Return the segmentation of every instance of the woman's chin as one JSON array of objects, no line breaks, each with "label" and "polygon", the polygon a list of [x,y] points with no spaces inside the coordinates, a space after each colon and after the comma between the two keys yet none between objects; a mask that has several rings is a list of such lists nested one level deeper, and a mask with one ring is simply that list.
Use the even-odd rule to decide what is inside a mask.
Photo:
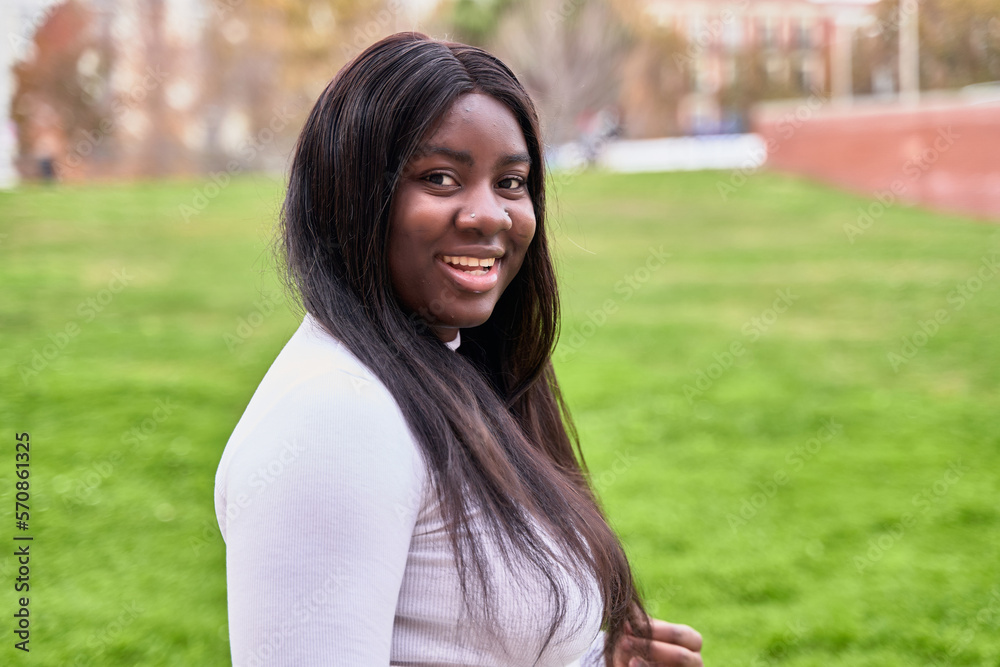
[{"label": "woman's chin", "polygon": [[493,312],[493,302],[479,307],[456,309],[451,309],[445,312],[438,314],[437,319],[432,326],[437,329],[453,330],[471,328],[479,326],[483,324],[489,319]]}]

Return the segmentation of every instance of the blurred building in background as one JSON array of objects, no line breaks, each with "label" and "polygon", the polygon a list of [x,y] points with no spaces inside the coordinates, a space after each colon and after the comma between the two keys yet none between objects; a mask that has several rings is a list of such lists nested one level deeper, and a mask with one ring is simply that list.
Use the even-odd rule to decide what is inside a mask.
[{"label": "blurred building in background", "polygon": [[[400,30],[414,30],[474,44],[496,53],[513,69],[538,102],[546,143],[553,147],[575,142],[578,154],[589,164],[612,142],[758,132],[768,147],[769,164],[864,189],[852,176],[827,174],[829,164],[851,170],[851,161],[877,145],[882,154],[907,155],[928,140],[895,134],[921,113],[921,99],[935,107],[934,124],[971,100],[958,89],[979,85],[977,100],[990,97],[989,81],[1000,81],[1000,7],[996,0],[3,0],[0,15],[10,48],[3,51],[0,98],[11,102],[0,132],[0,186],[22,179],[81,180],[199,174],[222,179],[247,171],[282,172],[307,111],[335,71],[377,39]],[[958,171],[938,183],[979,182],[978,191],[995,187],[988,159],[961,158],[978,165],[975,175]],[[981,137],[976,152],[993,146],[992,129],[982,133],[970,128],[996,124],[988,112],[968,114],[967,137]],[[849,137],[865,124],[884,128],[874,137],[856,142]],[[647,144],[646,157],[674,144]],[[964,148],[951,153],[956,160],[978,142],[970,138]],[[817,152],[821,137],[842,136]],[[836,117],[815,134],[819,117]],[[876,112],[895,120],[871,124]],[[836,146],[854,146],[846,159]],[[886,174],[864,183],[885,183]]]},{"label": "blurred building in background", "polygon": [[[155,177],[180,174],[282,170],[307,110],[334,73],[347,61],[377,39],[398,30],[415,28],[428,7],[427,2],[322,0],[310,2],[283,0],[69,0],[65,2],[14,0],[0,16],[15,48],[4,52],[5,92],[14,136],[13,162],[22,178],[71,181],[106,178]],[[12,153],[9,146],[0,161],[9,171]]]},{"label": "blurred building in background", "polygon": [[[680,36],[683,46],[670,55],[677,65],[689,74],[678,100],[676,125],[683,133],[693,135],[743,132],[747,129],[750,107],[761,99],[806,97],[812,94],[846,98],[853,94],[853,36],[862,28],[874,22],[875,16],[871,4],[845,1],[817,2],[806,0],[649,0],[645,12],[657,28]],[[877,67],[876,63],[864,62],[864,67]]]}]

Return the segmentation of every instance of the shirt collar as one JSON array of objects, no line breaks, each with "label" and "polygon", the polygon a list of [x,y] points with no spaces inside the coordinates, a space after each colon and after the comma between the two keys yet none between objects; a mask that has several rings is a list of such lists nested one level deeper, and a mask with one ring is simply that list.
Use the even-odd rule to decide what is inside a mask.
[{"label": "shirt collar", "polygon": [[461,337],[460,330],[456,331],[456,336],[454,340],[445,343],[447,347],[454,351],[460,346],[461,342]]}]

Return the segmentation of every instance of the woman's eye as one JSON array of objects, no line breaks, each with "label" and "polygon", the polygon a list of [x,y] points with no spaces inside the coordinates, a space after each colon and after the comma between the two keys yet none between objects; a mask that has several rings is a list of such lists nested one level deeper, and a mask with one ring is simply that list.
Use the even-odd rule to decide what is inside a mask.
[{"label": "woman's eye", "polygon": [[498,184],[501,189],[516,189],[524,185],[524,180],[520,178],[516,177],[510,177],[501,180]]},{"label": "woman's eye", "polygon": [[427,180],[433,184],[441,186],[448,186],[457,185],[455,179],[448,175],[443,173],[435,173],[426,177]]}]

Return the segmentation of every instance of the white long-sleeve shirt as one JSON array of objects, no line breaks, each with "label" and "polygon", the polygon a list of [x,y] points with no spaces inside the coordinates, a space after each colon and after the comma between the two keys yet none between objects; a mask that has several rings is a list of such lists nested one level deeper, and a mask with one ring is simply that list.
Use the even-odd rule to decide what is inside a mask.
[{"label": "white long-sleeve shirt", "polygon": [[391,394],[367,368],[308,314],[264,377],[225,448],[216,476],[215,501],[218,521],[226,544],[230,644],[234,666],[428,666],[433,665],[558,667],[602,664],[601,600],[596,581],[571,576],[559,566],[569,603],[564,621],[544,652],[538,657],[554,612],[548,586],[531,568],[509,572],[498,558],[494,563],[497,627],[490,629],[468,620],[449,539],[421,452]]}]

